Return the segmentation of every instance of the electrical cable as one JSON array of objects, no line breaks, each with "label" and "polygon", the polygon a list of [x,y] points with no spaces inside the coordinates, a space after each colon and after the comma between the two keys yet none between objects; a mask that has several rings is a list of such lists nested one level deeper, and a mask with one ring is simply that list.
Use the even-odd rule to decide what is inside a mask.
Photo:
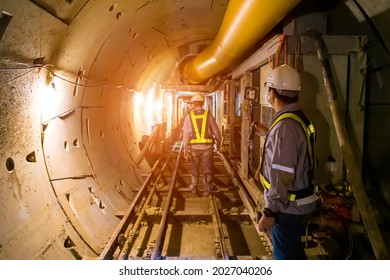
[{"label": "electrical cable", "polygon": [[5,81],[1,83],[0,82],[0,86],[4,86],[2,85],[9,83],[22,77],[31,72],[35,70],[35,68],[31,69],[30,70],[25,72],[22,74],[10,79]]},{"label": "electrical cable", "polygon": [[[3,60],[4,61],[0,61],[0,62],[17,64],[26,66],[27,67],[7,68],[0,68],[0,72],[5,71],[28,70],[29,70],[18,76],[0,83],[0,87],[1,86],[8,83],[18,79],[31,72],[38,68],[39,69],[43,69],[48,73],[54,77],[56,77],[60,79],[65,82],[69,83],[76,86],[87,88],[110,86],[118,89],[122,89],[129,92],[137,92],[133,89],[129,89],[125,87],[122,85],[115,85],[107,81],[102,83],[92,85],[80,84],[77,83],[72,81],[68,78],[66,78],[63,76],[57,74],[53,71],[48,68],[49,67],[54,66],[50,64],[42,65],[36,65],[30,66],[24,63],[7,61]],[[81,77],[85,80],[91,83],[95,82],[84,77]]]},{"label": "electrical cable", "polygon": [[353,250],[353,233],[352,226],[348,224],[347,228],[348,232],[348,248],[347,253],[345,257],[345,260],[349,260],[352,254]]},{"label": "electrical cable", "polygon": [[[136,92],[135,90],[126,88],[122,85],[115,85],[107,81],[99,84],[91,85],[87,85],[79,84],[75,82],[69,80],[55,73],[51,70],[46,67],[48,66],[43,66],[42,68],[55,77],[56,77],[64,81],[73,85],[82,87],[87,88],[92,88],[96,87],[109,86],[119,89],[124,89],[125,91],[132,92]],[[95,82],[84,77],[81,78],[87,81],[93,83]]]}]

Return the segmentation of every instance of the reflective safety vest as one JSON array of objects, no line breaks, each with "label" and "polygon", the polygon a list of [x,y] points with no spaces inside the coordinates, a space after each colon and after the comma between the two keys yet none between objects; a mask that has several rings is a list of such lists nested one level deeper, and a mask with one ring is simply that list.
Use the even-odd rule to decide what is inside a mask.
[{"label": "reflective safety vest", "polygon": [[213,139],[209,134],[207,130],[208,110],[204,110],[204,112],[200,114],[195,114],[194,110],[191,110],[190,113],[191,122],[195,133],[195,138],[191,139],[190,140],[190,145],[193,144],[212,144],[214,140]]},{"label": "reflective safety vest", "polygon": [[[289,200],[292,201],[312,195],[314,191],[314,185],[312,182],[314,170],[316,169],[318,164],[314,153],[314,149],[316,138],[316,130],[314,125],[306,115],[300,110],[297,111],[284,113],[277,117],[271,125],[269,131],[280,121],[286,118],[291,118],[300,123],[305,133],[307,141],[309,157],[310,161],[309,180],[310,187],[302,190],[296,191],[289,191]],[[269,190],[270,184],[268,180],[261,174],[260,173],[260,179],[264,187]],[[265,151],[266,147],[264,147],[263,153],[262,166],[264,161]],[[263,173],[263,166],[261,168],[261,173]]]}]

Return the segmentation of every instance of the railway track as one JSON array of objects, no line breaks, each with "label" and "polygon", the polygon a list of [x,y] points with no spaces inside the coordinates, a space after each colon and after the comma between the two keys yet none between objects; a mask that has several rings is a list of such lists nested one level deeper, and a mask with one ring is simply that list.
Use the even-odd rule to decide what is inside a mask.
[{"label": "railway track", "polygon": [[268,236],[258,231],[255,226],[256,222],[251,201],[223,155],[215,153],[214,158],[214,191],[212,195],[206,197],[202,196],[203,190],[203,177],[199,177],[198,193],[193,195],[188,188],[190,177],[190,163],[180,157],[182,148],[180,142],[176,142],[169,153],[162,155],[155,164],[145,180],[134,200],[124,215],[118,227],[100,255],[98,259],[115,260],[148,259],[152,260],[165,259],[216,259],[220,260],[239,259],[270,259],[272,254],[270,242]]}]

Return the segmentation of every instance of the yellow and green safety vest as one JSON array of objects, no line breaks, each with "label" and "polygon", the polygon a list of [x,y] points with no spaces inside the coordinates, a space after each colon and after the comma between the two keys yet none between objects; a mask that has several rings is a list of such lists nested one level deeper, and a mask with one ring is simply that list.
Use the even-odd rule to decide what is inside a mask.
[{"label": "yellow and green safety vest", "polygon": [[195,114],[194,110],[190,110],[190,116],[195,135],[194,134],[195,138],[190,139],[190,145],[193,144],[212,144],[214,140],[213,139],[209,134],[207,130],[207,128],[208,110],[204,110],[203,113],[199,114]]},{"label": "yellow and green safety vest", "polygon": [[[310,160],[310,164],[309,179],[311,181],[313,177],[313,173],[318,164],[314,153],[314,147],[316,139],[316,130],[314,125],[307,116],[303,114],[302,110],[298,110],[300,111],[288,112],[282,114],[274,120],[270,127],[269,131],[280,121],[287,118],[291,118],[300,123],[305,133],[307,141],[308,147],[308,151]],[[289,191],[289,200],[291,201],[308,196],[313,194],[314,185],[312,185],[308,188],[300,191]],[[269,190],[270,184],[268,180],[260,173],[260,179],[264,187]],[[263,158],[262,162],[263,164],[265,153],[265,147],[263,153]],[[309,182],[310,184],[313,182]],[[262,167],[261,170],[262,173]]]}]

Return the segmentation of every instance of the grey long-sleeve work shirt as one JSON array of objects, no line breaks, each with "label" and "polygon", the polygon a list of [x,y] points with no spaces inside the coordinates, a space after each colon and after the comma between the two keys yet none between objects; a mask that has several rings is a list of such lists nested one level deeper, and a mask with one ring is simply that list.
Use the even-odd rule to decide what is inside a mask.
[{"label": "grey long-sleeve work shirt", "polygon": [[[264,196],[266,204],[265,206],[275,212],[280,212],[299,215],[311,213],[315,210],[317,202],[315,196],[309,199],[306,199],[302,206],[301,202],[293,201],[289,201],[288,194],[288,190],[295,191],[305,189],[309,187],[309,181],[308,174],[310,167],[310,162],[306,137],[301,125],[296,121],[290,118],[285,118],[274,125],[274,127],[269,131],[265,145],[265,157],[263,165],[263,176],[268,179],[270,186],[269,190],[265,189]],[[279,116],[284,113],[299,110],[298,102],[286,106],[273,117],[273,121]]]}]

